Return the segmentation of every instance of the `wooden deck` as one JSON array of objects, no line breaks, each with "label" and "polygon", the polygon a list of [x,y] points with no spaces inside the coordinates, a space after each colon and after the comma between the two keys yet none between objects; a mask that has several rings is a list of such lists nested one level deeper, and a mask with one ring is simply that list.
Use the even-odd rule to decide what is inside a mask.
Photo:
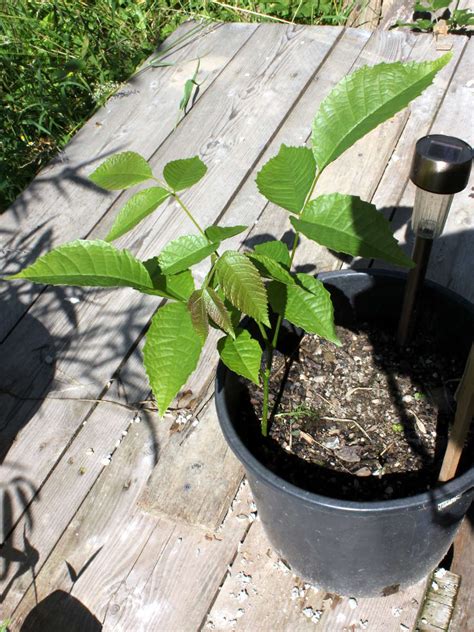
[{"label": "wooden deck", "polygon": [[[40,288],[26,284],[1,284],[0,353],[0,472],[3,509],[3,567],[0,574],[0,618],[12,618],[11,630],[186,632],[200,629],[275,632],[312,630],[394,632],[414,629],[426,582],[385,598],[350,600],[307,587],[279,561],[265,537],[241,469],[221,437],[214,411],[212,381],[217,359],[211,336],[198,369],[173,411],[160,422],[154,412],[139,407],[150,396],[140,357],[144,331],[157,305],[157,299],[128,290],[88,291],[71,288]],[[0,220],[2,272],[13,272],[52,246],[76,238],[103,238],[129,193],[98,193],[85,178],[95,165],[115,150],[136,150],[147,158],[157,172],[168,160],[199,154],[210,168],[204,180],[186,195],[201,224],[249,224],[249,231],[233,239],[233,247],[256,242],[268,234],[280,239],[289,229],[287,214],[267,203],[256,191],[255,173],[283,143],[300,145],[308,139],[312,117],[320,101],[343,76],[360,65],[402,59],[422,60],[439,55],[431,35],[325,27],[228,24],[207,29],[171,54],[172,66],[145,70],[126,85],[88,122],[53,164],[47,167]],[[398,238],[406,242],[408,214],[415,192],[407,177],[415,139],[431,131],[468,138],[473,87],[471,76],[474,44],[460,36],[451,40],[454,58],[413,106],[367,136],[326,171],[318,185],[318,192],[346,191],[375,202],[392,219]],[[428,275],[474,302],[474,246],[471,189],[456,196],[445,233],[435,246]],[[143,259],[157,253],[168,240],[191,229],[172,204],[119,242]],[[185,80],[193,74],[197,57],[201,58],[200,91],[191,110],[175,129],[177,111]],[[339,268],[342,261],[323,249],[304,242],[296,263],[311,263],[315,271]],[[473,629],[468,609],[457,615],[457,630]],[[470,550],[469,530],[466,525],[464,551]],[[468,570],[462,589],[469,595]],[[171,39],[192,27],[185,24]],[[45,613],[57,623],[44,624]]]}]

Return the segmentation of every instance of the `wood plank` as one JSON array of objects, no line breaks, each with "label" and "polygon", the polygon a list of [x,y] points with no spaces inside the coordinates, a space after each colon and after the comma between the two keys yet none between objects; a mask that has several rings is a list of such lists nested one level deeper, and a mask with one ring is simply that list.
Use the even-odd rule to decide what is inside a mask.
[{"label": "wood plank", "polygon": [[[188,196],[197,217],[204,225],[213,223],[250,171],[248,167],[256,162],[271,137],[284,121],[289,110],[341,33],[341,29],[305,29],[289,27],[279,31],[263,25],[260,36],[251,40],[253,44],[243,48],[222,73],[218,87],[212,86],[201,99],[152,161],[152,166],[161,168],[169,159],[199,150],[209,165],[205,186],[199,185]],[[63,314],[55,314],[54,320],[43,317],[49,324],[48,335],[31,335],[32,327],[26,322],[21,321],[2,346],[2,353],[14,362],[29,350],[38,349],[35,357],[27,356],[28,375],[21,374],[25,361],[15,368],[2,366],[0,383],[21,396],[42,397],[52,376],[44,374],[44,346],[53,353],[48,360],[55,365],[56,374],[67,379],[69,385],[80,386],[77,392],[82,397],[95,399],[140,335],[155,310],[156,300],[128,290],[115,292],[93,291],[85,293],[86,298],[75,305],[75,322],[71,323]],[[42,445],[42,451],[35,448],[34,484],[38,487],[82,422],[82,418],[68,418],[63,426],[64,408],[58,409],[53,401],[46,399],[36,415],[31,401],[19,403],[3,396],[3,412],[8,418],[12,434],[34,414],[9,451],[9,458],[18,462],[27,462],[32,456],[30,447]],[[188,226],[177,216],[175,206],[171,203],[162,213],[156,226],[154,217],[145,222],[141,238],[131,235],[121,240],[121,244],[138,250],[138,256],[145,258],[158,251],[170,239],[184,232]],[[32,307],[28,316],[36,320],[49,309],[50,301],[46,292]],[[297,64],[302,43],[306,46],[306,62]],[[51,337],[57,347],[63,346],[60,355],[52,346]],[[298,71],[292,72],[288,86],[288,73],[298,65]],[[213,191],[211,204],[208,191]],[[216,140],[208,141],[212,133]],[[96,233],[104,230],[100,225]],[[55,419],[54,424],[44,422]],[[18,380],[12,383],[12,375]]]},{"label": "wood plank", "polygon": [[459,588],[460,580],[459,576],[444,569],[438,569],[429,577],[423,603],[416,621],[416,630],[420,632],[446,632],[451,629],[450,624],[452,618],[454,605]]},{"label": "wood plank", "polygon": [[243,468],[232,453],[220,430],[215,409],[214,397],[199,416],[199,423],[192,434],[182,437],[180,433],[175,435],[176,439],[162,455],[149,480],[145,491],[140,501],[140,505],[146,512],[167,514],[177,520],[203,526],[212,530],[216,529],[221,522],[243,478]]},{"label": "wood plank", "polygon": [[[92,186],[87,176],[100,161],[114,152],[127,150],[138,151],[148,160],[160,145],[172,134],[178,118],[178,105],[182,95],[184,83],[194,72],[197,57],[201,59],[199,76],[200,88],[196,102],[204,95],[229,61],[255,32],[257,25],[226,25],[224,30],[215,25],[206,28],[165,58],[175,66],[163,68],[150,68],[136,75],[87,122],[66,147],[39,175],[0,219],[0,252],[3,273],[11,273],[32,262],[41,254],[58,244],[71,239],[88,237],[101,217],[121,194],[121,191],[107,192]],[[4,338],[18,320],[43,291],[44,287],[18,283],[0,288],[0,299],[8,306],[0,323],[0,342]],[[172,46],[174,42],[196,27],[196,23],[188,22],[166,40],[161,48]],[[63,305],[64,292],[61,288],[48,291],[56,296],[55,310]]]},{"label": "wood plank", "polygon": [[[112,463],[96,485],[71,525],[64,534],[44,568],[37,577],[37,588],[41,598],[57,589],[69,590],[71,582],[65,569],[64,560],[68,560],[75,569],[79,569],[101,545],[100,552],[85,572],[73,586],[72,595],[77,599],[104,624],[104,629],[125,630],[197,630],[248,527],[249,501],[247,484],[243,487],[233,504],[233,508],[216,534],[153,517],[140,511],[135,505],[136,493],[128,494],[131,488],[139,489],[145,480],[143,475],[150,465],[139,468],[138,481],[134,476],[137,459],[144,461],[145,455],[143,449],[136,450],[147,439],[141,424],[137,429],[138,439],[131,432],[125,439]],[[15,613],[14,622],[19,626],[34,605],[34,592],[31,588]],[[97,505],[104,509],[98,513]],[[129,486],[132,475],[133,487]]]},{"label": "wood plank", "polygon": [[[66,565],[66,560],[78,573],[93,556],[97,555],[87,570],[74,585],[73,591],[79,593],[86,584],[99,595],[104,604],[108,603],[140,553],[145,543],[157,528],[158,520],[134,509],[136,500],[154,464],[154,456],[150,444],[149,428],[144,422],[133,425],[113,455],[110,464],[104,469],[77,513],[64,530],[55,532],[58,542],[45,564],[38,572],[36,580],[36,590],[41,600],[58,588],[68,592],[71,588],[71,582]],[[31,586],[15,612],[14,620],[19,626],[35,604],[35,589]],[[15,587],[15,595],[10,594],[3,606],[6,612],[12,611],[23,596],[21,590],[29,587],[25,583]],[[160,446],[165,444],[170,425],[157,425]],[[167,525],[161,530],[163,547],[172,532],[174,526]],[[49,535],[39,534],[40,541]],[[83,602],[82,596],[77,597]]]},{"label": "wood plank", "polygon": [[411,22],[413,13],[413,2],[410,0],[384,0],[382,6],[382,15],[379,24],[379,28],[386,30],[390,30],[398,21],[403,22]]},{"label": "wood plank", "polygon": [[354,4],[346,24],[348,27],[368,29],[372,30],[377,28],[381,19],[382,9],[384,4],[383,0],[369,0],[366,2]]},{"label": "wood plank", "polygon": [[454,542],[454,555],[450,570],[461,577],[461,582],[458,595],[456,601],[450,630],[453,632],[463,632],[474,629],[474,539],[473,535],[474,513],[474,506],[471,507],[459,530]]},{"label": "wood plank", "polygon": [[177,523],[174,535],[158,557],[152,538],[147,544],[132,571],[113,599],[119,608],[108,610],[104,628],[125,632],[132,629],[140,629],[144,632],[162,630],[189,632],[199,629],[227,571],[249,526],[250,502],[249,489],[246,483],[236,499],[221,529],[215,534]]},{"label": "wood plank", "polygon": [[423,596],[426,582],[421,582],[410,588],[393,595],[377,599],[341,597],[316,588],[305,583],[291,572],[272,550],[259,518],[253,524],[208,615],[204,629],[217,631],[230,630],[246,632],[250,630],[276,630],[283,632],[313,630],[316,623],[318,629],[327,632],[338,630],[364,629],[377,631],[400,632],[402,624],[411,630],[416,618],[420,602]]},{"label": "wood plank", "polygon": [[[34,440],[36,434],[40,431],[43,442],[41,456],[35,462],[35,469],[32,475],[35,485],[39,487],[42,481],[75,431],[81,428],[82,418],[75,416],[69,426],[61,435],[57,427],[49,427],[47,431],[43,419],[56,419],[50,413],[56,409],[64,414],[65,407],[63,402],[59,403],[53,400],[46,399],[39,413],[32,422],[30,422],[23,433],[22,440],[17,442],[9,453],[9,457],[21,462],[31,458],[31,445],[38,445]],[[283,73],[287,64],[292,67],[295,61],[294,57],[297,53],[299,43],[303,41],[301,35],[301,30],[285,29],[285,34],[283,38],[279,37],[282,31],[277,32],[271,29],[266,29],[267,37],[259,40],[256,51],[252,49],[244,54],[242,59],[229,75],[227,79],[228,85],[232,84],[238,90],[240,82],[235,79],[235,70],[242,68],[248,68],[251,61],[258,50],[272,51],[273,45],[273,58],[270,54],[265,62],[265,69],[264,74],[268,80],[272,77],[277,68],[281,68]],[[340,34],[340,29],[331,29],[327,31],[317,29],[312,31],[307,40],[314,53],[311,57],[311,64],[317,63],[317,59],[322,59],[325,53]],[[80,380],[76,369],[83,360],[79,352],[84,350],[81,344],[80,350],[76,348],[73,357],[66,357],[60,368],[62,375],[67,375],[69,379],[77,384]],[[299,91],[295,89],[294,93],[290,93],[289,97],[281,100],[282,104],[275,108],[273,116],[268,117],[270,123],[263,131],[264,135],[272,130],[272,125],[279,124],[280,117],[284,117],[290,104]],[[96,304],[90,302],[84,306],[81,302],[81,316],[89,321],[91,317],[90,311],[103,320],[104,327],[109,322],[110,327],[110,314],[106,317],[104,306],[98,299]],[[87,376],[89,383],[94,380],[94,359],[97,355],[95,349],[103,347],[103,337],[102,342],[95,347],[91,346],[86,352],[87,360],[83,369],[79,368],[79,374],[85,369],[84,380]],[[251,96],[245,93],[242,97],[247,108],[252,108],[256,103],[261,101],[261,94],[256,94],[254,88],[249,88],[248,92]],[[219,116],[229,115],[227,103],[223,103],[220,108],[217,108],[213,99],[212,106],[215,113]],[[7,341],[8,344],[15,335],[17,345],[20,349],[26,341],[19,334],[20,326]],[[102,375],[102,380],[107,379],[107,374],[103,375],[106,364],[105,359],[102,355],[97,361],[97,367]],[[264,145],[267,137],[253,133],[253,139],[257,144],[256,150],[260,151],[260,144]],[[107,333],[115,346],[117,336],[117,323],[115,318],[114,328]],[[296,72],[294,78],[303,87],[309,77]],[[137,386],[144,382],[141,373],[129,376],[132,381],[137,379]],[[125,326],[124,330],[127,337],[139,336],[139,330],[134,334],[130,327]],[[85,397],[93,398],[97,396],[88,384],[85,388],[86,393]],[[177,132],[187,126],[188,122],[199,108],[199,102],[191,116],[187,118]],[[113,353],[115,362],[118,363],[126,350],[126,346],[120,354]],[[314,73],[313,66],[308,63],[306,73],[310,76]],[[59,323],[56,319],[54,327],[68,327],[69,323]],[[264,84],[263,75],[260,75],[259,91],[260,93]],[[242,171],[236,174],[237,178],[247,174],[244,166]],[[204,112],[202,121],[208,121],[208,108]],[[165,235],[159,235],[162,241],[172,234],[172,230]],[[248,85],[249,79],[245,76],[242,80],[243,86]],[[267,90],[267,99],[273,98],[273,91]],[[104,293],[96,293],[95,297],[104,300]],[[147,301],[145,297],[139,297],[139,301]],[[46,552],[50,543],[45,543],[44,545]],[[229,189],[226,194],[231,195],[232,189]],[[87,326],[94,325],[95,323],[87,322]],[[183,137],[188,138],[186,129]],[[235,175],[235,168],[229,167]],[[71,423],[75,423],[75,427],[71,427]],[[130,303],[129,297],[125,302]],[[64,520],[64,513],[60,519]],[[273,34],[279,35],[276,39]],[[134,341],[132,337],[129,344]],[[284,57],[284,62],[279,58]],[[51,443],[46,442],[49,438]],[[99,386],[101,381],[97,380]],[[34,309],[38,308],[35,304]],[[26,437],[27,441],[23,443]],[[136,304],[132,306],[136,308]],[[55,537],[55,533],[51,537]]]},{"label": "wood plank", "polygon": [[[98,405],[84,424],[78,436],[67,449],[55,470],[51,473],[31,508],[31,521],[20,503],[15,503],[12,508],[17,526],[4,544],[4,551],[24,550],[23,533],[25,529],[31,545],[36,551],[36,572],[42,567],[56,543],[74,516],[102,471],[109,468],[108,461],[114,461],[116,451],[127,434],[137,432],[137,426],[143,427],[146,438],[147,454],[143,464],[138,462],[136,479],[145,466],[152,468],[166,444],[171,421],[157,425],[157,416],[142,412],[139,417],[126,407],[104,403]],[[108,399],[122,403],[140,401],[148,396],[148,387],[143,371],[140,351],[137,349],[123,369],[119,377],[111,386],[107,395]],[[0,583],[0,590],[7,593],[4,597],[4,608],[12,611],[31,582],[31,574],[26,572],[11,582],[19,567],[15,563]],[[25,475],[34,479],[34,462],[24,465]],[[136,384],[130,383],[129,376],[142,373],[143,379]],[[56,401],[58,406],[66,402]],[[133,423],[140,418],[141,424]],[[123,491],[119,485],[118,491]]]}]

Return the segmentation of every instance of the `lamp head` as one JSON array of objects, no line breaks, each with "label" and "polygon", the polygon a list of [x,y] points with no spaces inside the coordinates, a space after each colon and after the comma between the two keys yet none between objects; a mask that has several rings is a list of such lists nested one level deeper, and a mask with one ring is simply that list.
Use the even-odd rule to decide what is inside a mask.
[{"label": "lamp head", "polygon": [[410,178],[417,187],[412,223],[414,232],[419,236],[432,239],[440,235],[444,227],[452,200],[454,194],[464,189],[468,183],[472,160],[472,149],[468,144],[460,139],[444,135],[434,134],[423,137],[417,141],[410,173]]}]

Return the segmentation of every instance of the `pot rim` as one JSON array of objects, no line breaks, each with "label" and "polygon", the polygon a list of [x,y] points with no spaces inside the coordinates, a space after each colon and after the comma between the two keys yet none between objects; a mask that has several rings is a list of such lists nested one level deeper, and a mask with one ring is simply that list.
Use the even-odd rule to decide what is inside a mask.
[{"label": "pot rim", "polygon": [[[352,501],[333,498],[302,489],[271,471],[258,460],[243,443],[235,430],[227,410],[224,391],[225,377],[230,371],[220,360],[217,369],[215,387],[215,401],[219,422],[224,435],[232,450],[243,465],[270,486],[283,491],[311,505],[316,505],[332,510],[373,513],[406,510],[415,510],[423,505],[431,505],[440,512],[448,508],[474,487],[474,464],[462,475],[424,492],[403,498],[371,501]],[[407,276],[402,272],[373,269],[364,271],[342,270],[320,273],[317,279],[325,281],[336,277],[358,275],[402,279]],[[474,319],[474,305],[456,293],[431,281],[425,281],[426,286],[442,294],[469,311]]]}]

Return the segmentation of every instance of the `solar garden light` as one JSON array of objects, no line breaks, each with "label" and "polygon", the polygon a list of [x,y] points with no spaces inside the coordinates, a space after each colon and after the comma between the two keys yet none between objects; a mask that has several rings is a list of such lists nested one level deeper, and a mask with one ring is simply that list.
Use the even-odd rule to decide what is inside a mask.
[{"label": "solar garden light", "polygon": [[444,135],[434,134],[423,137],[417,141],[409,178],[417,186],[412,219],[412,227],[415,234],[415,241],[412,257],[416,265],[409,271],[398,331],[397,341],[401,345],[406,345],[414,326],[413,310],[419,289],[422,285],[428,265],[433,240],[440,236],[445,224],[454,194],[464,189],[468,183],[472,159],[472,149],[467,143],[457,138]]}]

